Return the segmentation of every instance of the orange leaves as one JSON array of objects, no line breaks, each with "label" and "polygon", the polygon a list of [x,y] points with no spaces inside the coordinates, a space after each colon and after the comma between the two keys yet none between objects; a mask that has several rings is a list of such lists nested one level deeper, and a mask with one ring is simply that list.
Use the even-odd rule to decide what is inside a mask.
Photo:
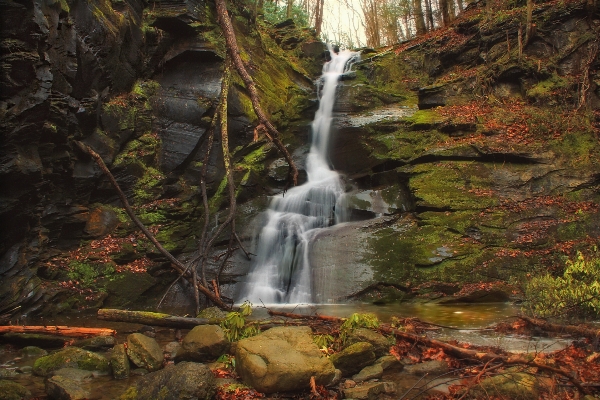
[{"label": "orange leaves", "polygon": [[227,385],[219,386],[216,393],[215,398],[217,400],[250,400],[264,398],[265,395],[251,388],[247,387],[237,384],[229,384]]}]

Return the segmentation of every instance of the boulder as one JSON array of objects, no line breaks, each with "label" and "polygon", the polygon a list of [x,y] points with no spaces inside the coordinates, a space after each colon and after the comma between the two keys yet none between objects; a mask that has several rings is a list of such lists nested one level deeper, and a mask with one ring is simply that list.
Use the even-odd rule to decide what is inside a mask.
[{"label": "boulder", "polygon": [[107,207],[103,206],[94,209],[90,211],[89,216],[84,229],[85,232],[92,237],[102,237],[112,232],[116,228],[119,223],[118,217],[115,211]]},{"label": "boulder", "polygon": [[225,336],[224,331],[217,325],[200,325],[193,328],[184,338],[175,358],[176,362],[183,361],[196,361],[200,362],[213,360],[229,350],[229,343]]},{"label": "boulder", "polygon": [[31,397],[32,395],[30,391],[22,385],[18,383],[6,380],[0,380],[0,400],[18,400],[27,399]]},{"label": "boulder", "polygon": [[416,364],[408,365],[404,367],[404,372],[413,375],[418,376],[422,376],[427,374],[433,376],[445,373],[449,370],[447,363],[443,361],[434,360],[430,361],[426,361],[421,363]]},{"label": "boulder", "polygon": [[523,372],[517,372],[513,371],[504,373],[493,377],[484,379],[477,385],[469,389],[468,398],[472,399],[493,397],[525,400],[533,400],[539,398],[539,394],[540,382],[536,376]]},{"label": "boulder", "polygon": [[190,399],[209,400],[214,396],[216,387],[215,379],[209,368],[204,364],[189,362],[183,362],[156,372],[150,373],[142,377],[135,386],[131,387],[119,398],[123,400],[136,400],[154,399],[169,400]]},{"label": "boulder", "polygon": [[348,336],[347,343],[352,344],[360,342],[367,342],[372,344],[374,348],[374,352],[377,357],[381,357],[389,353],[389,351],[391,344],[388,339],[384,336],[372,330],[365,328],[358,328],[350,332],[352,333]]},{"label": "boulder", "polygon": [[81,348],[85,350],[95,351],[110,348],[116,345],[116,338],[113,336],[96,336],[94,337],[88,338],[76,341],[74,344],[75,347]]},{"label": "boulder", "polygon": [[212,307],[208,307],[200,311],[196,318],[200,318],[207,319],[212,323],[218,323],[222,320],[227,316],[226,312],[218,308],[219,307]]},{"label": "boulder", "polygon": [[128,336],[127,345],[127,354],[129,358],[136,366],[147,369],[149,371],[155,371],[161,368],[163,360],[163,352],[156,340],[140,333],[133,333]]},{"label": "boulder", "polygon": [[342,390],[346,399],[369,400],[375,400],[380,398],[380,394],[387,392],[393,392],[393,387],[389,383],[383,382],[370,382],[366,383]]},{"label": "boulder", "polygon": [[79,382],[70,379],[59,375],[47,379],[45,385],[47,395],[52,399],[63,400],[82,400],[91,398],[91,393],[87,390],[83,388]]},{"label": "boulder", "polygon": [[361,369],[368,365],[371,365],[376,359],[373,344],[366,342],[358,342],[347,347],[340,352],[332,355],[330,358],[335,367],[341,370],[344,376],[347,376],[358,373]]},{"label": "boulder", "polygon": [[384,370],[382,364],[374,364],[369,366],[364,367],[360,372],[352,377],[355,382],[362,382],[374,379],[380,378],[383,374]]},{"label": "boulder", "polygon": [[21,349],[21,356],[24,357],[40,357],[48,355],[48,351],[39,347],[35,346],[27,346]]},{"label": "boulder", "polygon": [[62,368],[76,368],[91,371],[98,371],[102,373],[107,373],[111,370],[108,360],[101,355],[75,347],[68,347],[55,353],[40,358],[35,361],[33,368],[33,374],[40,376],[46,376],[52,372]]},{"label": "boulder", "polygon": [[124,344],[121,344],[114,346],[112,354],[110,358],[110,362],[114,378],[117,379],[125,379],[129,377],[130,368],[130,364]]},{"label": "boulder", "polygon": [[276,327],[268,330],[256,336],[244,339],[239,341],[236,350],[236,370],[245,383],[264,393],[282,392],[305,389],[309,386],[311,377],[315,377],[316,385],[327,385],[332,381],[335,375],[335,368],[329,359],[323,357],[317,346],[312,339],[312,333],[310,327]]}]

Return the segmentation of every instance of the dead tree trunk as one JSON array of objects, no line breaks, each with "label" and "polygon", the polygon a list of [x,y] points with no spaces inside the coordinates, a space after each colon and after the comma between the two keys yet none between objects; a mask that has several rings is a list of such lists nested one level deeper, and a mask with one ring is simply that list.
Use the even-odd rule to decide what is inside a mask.
[{"label": "dead tree trunk", "polygon": [[207,319],[182,317],[169,315],[170,314],[136,311],[132,311],[113,309],[99,309],[98,311],[97,318],[101,320],[121,322],[137,323],[147,325],[186,329],[187,328],[192,328],[199,325],[205,325],[211,322]]},{"label": "dead tree trunk", "polygon": [[228,13],[225,0],[215,0],[218,20],[226,40],[228,54],[230,55],[236,70],[242,79],[250,96],[253,108],[258,118],[259,123],[263,125],[269,134],[268,137],[275,145],[284,156],[289,166],[288,175],[288,181],[296,185],[298,176],[298,170],[289,152],[280,139],[280,134],[268,118],[262,108],[255,83],[247,71],[245,66],[240,56],[240,52],[232,23]]}]

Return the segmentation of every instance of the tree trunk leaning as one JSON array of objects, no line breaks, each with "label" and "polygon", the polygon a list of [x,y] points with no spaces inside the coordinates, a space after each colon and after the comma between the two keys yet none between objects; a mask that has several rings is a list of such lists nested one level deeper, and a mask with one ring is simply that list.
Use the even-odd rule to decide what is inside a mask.
[{"label": "tree trunk leaning", "polygon": [[113,309],[99,309],[98,311],[97,318],[101,320],[120,322],[138,323],[146,325],[167,327],[174,328],[190,329],[199,325],[206,325],[211,322],[207,319],[182,317],[161,313],[138,311],[133,311]]},{"label": "tree trunk leaning", "polygon": [[12,325],[10,326],[0,326],[0,334],[11,333],[40,334],[47,334],[59,336],[76,337],[101,336],[116,336],[116,331],[112,329],[102,328],[73,327],[65,326],[24,326]]}]

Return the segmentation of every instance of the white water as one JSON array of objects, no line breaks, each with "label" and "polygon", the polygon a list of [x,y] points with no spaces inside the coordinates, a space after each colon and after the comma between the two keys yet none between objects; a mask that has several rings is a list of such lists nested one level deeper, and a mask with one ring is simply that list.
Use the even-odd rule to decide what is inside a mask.
[{"label": "white water", "polygon": [[313,303],[311,271],[309,256],[311,239],[317,231],[341,221],[342,211],[340,200],[344,190],[338,174],[329,167],[328,156],[328,149],[333,107],[339,78],[359,57],[359,53],[343,51],[338,54],[334,53],[330,46],[331,61],[324,65],[323,74],[320,80],[322,84],[319,108],[312,123],[312,143],[306,162],[307,182],[288,191],[283,195],[274,197],[266,214],[266,223],[260,232],[255,250],[257,255],[252,264],[251,272],[238,300],[242,302],[248,300],[254,304]]}]

